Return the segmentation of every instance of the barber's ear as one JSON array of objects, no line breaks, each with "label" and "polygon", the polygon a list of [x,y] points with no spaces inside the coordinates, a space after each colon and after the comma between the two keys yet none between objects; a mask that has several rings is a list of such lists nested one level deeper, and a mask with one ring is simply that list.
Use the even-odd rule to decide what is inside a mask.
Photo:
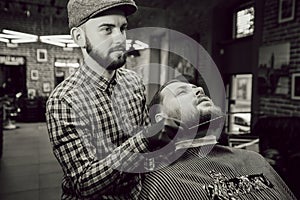
[{"label": "barber's ear", "polygon": [[163,118],[164,114],[163,113],[159,113],[155,115],[155,121],[157,122],[161,121],[164,117]]},{"label": "barber's ear", "polygon": [[71,35],[74,41],[79,47],[84,48],[85,48],[86,44],[86,40],[85,33],[83,29],[79,27],[73,27],[70,32]]}]

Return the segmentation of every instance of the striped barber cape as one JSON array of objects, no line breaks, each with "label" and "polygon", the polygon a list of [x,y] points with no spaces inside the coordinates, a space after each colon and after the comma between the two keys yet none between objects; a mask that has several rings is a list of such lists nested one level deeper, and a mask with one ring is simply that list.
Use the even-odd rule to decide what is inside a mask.
[{"label": "striped barber cape", "polygon": [[140,199],[159,200],[173,200],[177,199],[190,200],[196,199],[207,200],[273,200],[289,200],[296,199],[284,182],[262,156],[255,152],[217,145],[210,147],[211,151],[207,154],[205,148],[210,145],[187,149],[185,153],[176,161],[170,165],[159,170],[148,173],[145,177],[141,192]]}]

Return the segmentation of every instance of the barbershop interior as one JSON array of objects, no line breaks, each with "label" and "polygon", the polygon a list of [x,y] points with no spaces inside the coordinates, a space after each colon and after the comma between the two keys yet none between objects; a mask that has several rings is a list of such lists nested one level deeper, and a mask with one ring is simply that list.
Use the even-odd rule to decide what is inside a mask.
[{"label": "barbershop interior", "polygon": [[[257,152],[264,157],[285,182],[294,194],[299,198],[300,160],[300,0],[205,0],[155,0],[149,1],[135,0],[139,10],[128,18],[126,46],[128,53],[124,67],[134,71],[142,78],[146,90],[146,104],[148,105],[159,86],[178,75],[186,75],[196,84],[204,81],[213,101],[224,110],[224,124],[219,142],[230,147]],[[63,171],[53,153],[48,133],[45,114],[47,100],[54,88],[79,69],[84,62],[80,48],[72,39],[68,25],[67,6],[68,0],[0,0],[0,156],[0,199],[9,200],[60,199],[62,191],[61,186]]]}]

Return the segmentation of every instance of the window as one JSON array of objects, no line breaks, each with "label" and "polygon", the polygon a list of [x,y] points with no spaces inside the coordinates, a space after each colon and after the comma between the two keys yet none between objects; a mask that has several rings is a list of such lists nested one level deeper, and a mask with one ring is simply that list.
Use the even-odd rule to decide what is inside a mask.
[{"label": "window", "polygon": [[251,125],[251,114],[252,92],[252,86],[253,74],[235,74],[231,76],[231,82],[226,87],[226,96],[227,106],[226,110],[227,116],[226,125],[226,129],[227,134],[232,135],[249,134]]},{"label": "window", "polygon": [[234,25],[233,38],[242,38],[248,36],[253,35],[254,31],[254,7],[252,6],[246,8],[240,9],[239,9],[235,12],[234,17]]}]

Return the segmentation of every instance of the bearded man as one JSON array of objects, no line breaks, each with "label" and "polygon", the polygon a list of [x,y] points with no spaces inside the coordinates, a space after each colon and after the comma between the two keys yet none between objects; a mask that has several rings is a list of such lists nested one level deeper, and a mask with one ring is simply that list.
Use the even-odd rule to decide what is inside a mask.
[{"label": "bearded man", "polygon": [[[202,200],[239,200],[246,199],[251,200],[274,199],[296,199],[290,190],[279,176],[262,156],[255,152],[218,145],[216,139],[223,124],[222,121],[223,115],[220,108],[206,95],[202,87],[198,87],[185,81],[176,80],[172,80],[161,87],[154,97],[150,105],[149,111],[156,122],[169,121],[167,124],[173,124],[173,133],[167,133],[173,138],[174,152],[167,152],[163,155],[164,159],[158,159],[154,162],[156,170],[147,174],[143,183],[140,199],[157,200],[177,199]],[[174,162],[174,157],[178,157]]]}]

